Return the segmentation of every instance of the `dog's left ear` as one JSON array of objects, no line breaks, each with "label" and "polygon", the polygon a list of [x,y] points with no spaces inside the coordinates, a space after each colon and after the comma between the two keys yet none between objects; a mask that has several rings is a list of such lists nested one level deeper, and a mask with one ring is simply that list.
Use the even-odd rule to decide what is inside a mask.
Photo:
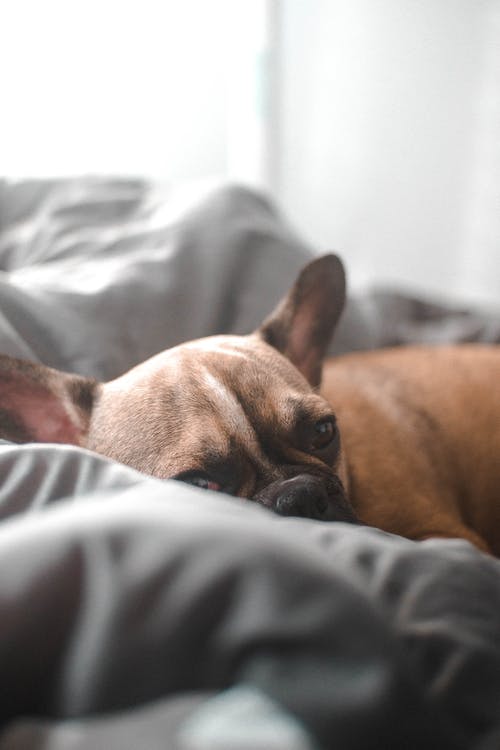
[{"label": "dog's left ear", "polygon": [[0,355],[0,436],[17,443],[32,442],[51,442],[84,445],[89,425],[93,403],[98,389],[98,382],[92,379],[59,371],[40,364]]},{"label": "dog's left ear", "polygon": [[328,346],[345,305],[346,285],[344,268],[339,258],[332,253],[314,260],[302,270],[290,291],[263,323],[256,333],[265,341],[283,353],[298,369],[314,388],[320,384],[322,363]]}]

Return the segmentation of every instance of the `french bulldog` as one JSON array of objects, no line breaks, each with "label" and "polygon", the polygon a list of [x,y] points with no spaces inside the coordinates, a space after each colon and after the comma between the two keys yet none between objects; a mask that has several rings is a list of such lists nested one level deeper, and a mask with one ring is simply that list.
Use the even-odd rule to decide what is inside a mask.
[{"label": "french bulldog", "polygon": [[500,347],[480,345],[404,347],[324,358],[344,306],[346,287],[343,265],[336,255],[325,255],[307,264],[284,299],[255,332],[245,336],[221,335],[188,342],[161,352],[107,384],[6,356],[0,356],[0,435],[9,440],[71,443],[85,447],[161,479],[171,478],[254,501],[282,515],[302,516],[323,521],[362,522],[418,541],[432,537],[460,537],[493,554],[500,555]]}]

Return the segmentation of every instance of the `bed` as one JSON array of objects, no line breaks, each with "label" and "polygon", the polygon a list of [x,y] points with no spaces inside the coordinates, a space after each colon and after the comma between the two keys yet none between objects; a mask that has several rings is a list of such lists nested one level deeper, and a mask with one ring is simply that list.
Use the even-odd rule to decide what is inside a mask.
[{"label": "bed", "polygon": [[[286,750],[422,748],[496,750],[500,745],[500,563],[459,540],[431,540],[418,544],[371,528],[278,517],[255,505],[174,482],[153,479],[82,449],[66,445],[19,444],[0,442],[0,663],[2,679],[0,750],[162,749],[175,750]],[[0,352],[107,380],[156,352],[187,339],[219,332],[248,332],[257,326],[291,283],[298,269],[315,254],[265,196],[239,186],[198,184],[173,188],[142,179],[83,178],[66,180],[0,181]],[[332,353],[419,341],[500,341],[500,314],[440,304],[400,291],[377,289],[351,297],[332,348]]]}]

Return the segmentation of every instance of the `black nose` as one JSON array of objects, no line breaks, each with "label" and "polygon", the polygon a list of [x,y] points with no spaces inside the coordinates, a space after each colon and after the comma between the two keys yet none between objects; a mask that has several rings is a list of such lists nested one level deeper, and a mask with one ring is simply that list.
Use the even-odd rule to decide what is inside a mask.
[{"label": "black nose", "polygon": [[296,516],[320,520],[324,520],[329,514],[330,503],[326,489],[323,484],[314,477],[310,477],[306,475],[301,475],[281,482],[279,494],[275,499],[274,509],[277,513],[284,516]]},{"label": "black nose", "polygon": [[355,524],[359,523],[355,513],[347,497],[341,481],[336,474],[311,474],[299,473],[287,479],[278,480],[266,486],[253,496],[252,500],[265,506],[280,515],[287,516],[295,516],[324,521],[341,521]]}]

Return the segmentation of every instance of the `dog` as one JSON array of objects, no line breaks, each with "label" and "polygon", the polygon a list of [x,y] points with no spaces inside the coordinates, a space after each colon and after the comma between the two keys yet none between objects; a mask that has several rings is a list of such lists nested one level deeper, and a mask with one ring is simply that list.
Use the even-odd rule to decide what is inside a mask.
[{"label": "dog", "polygon": [[306,266],[285,298],[257,330],[246,336],[222,335],[187,342],[156,355],[112,381],[104,383],[6,356],[0,357],[0,436],[15,442],[33,441],[70,443],[85,447],[161,479],[173,478],[207,489],[250,499],[282,515],[301,516],[324,521],[360,522],[415,540],[437,537],[463,537],[484,551],[500,556],[500,347],[479,345],[395,348],[324,359],[344,306],[346,282],[342,263],[336,255],[324,255]]}]

